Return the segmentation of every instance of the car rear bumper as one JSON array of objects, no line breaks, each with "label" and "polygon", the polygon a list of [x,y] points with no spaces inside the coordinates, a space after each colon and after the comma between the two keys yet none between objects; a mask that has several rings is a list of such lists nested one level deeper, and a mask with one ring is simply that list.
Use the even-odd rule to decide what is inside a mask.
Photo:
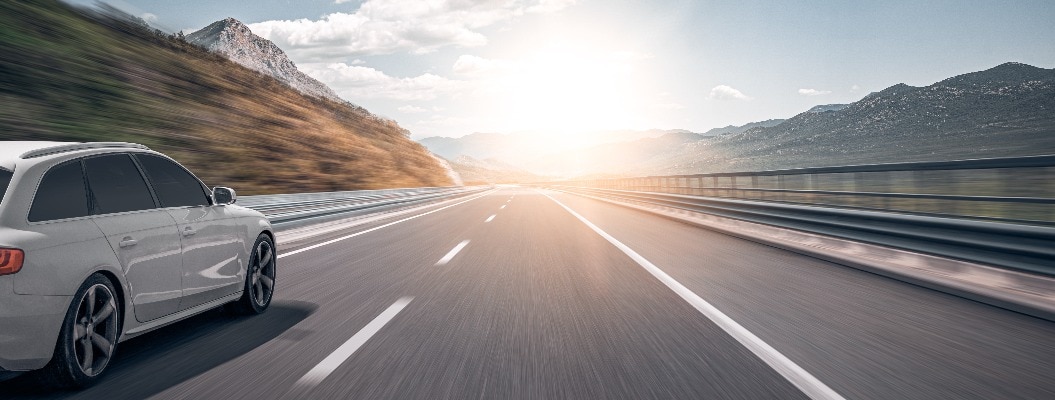
[{"label": "car rear bumper", "polygon": [[43,368],[52,357],[61,325],[72,296],[52,296],[20,295],[13,293],[11,276],[0,277],[0,371],[23,371]]}]

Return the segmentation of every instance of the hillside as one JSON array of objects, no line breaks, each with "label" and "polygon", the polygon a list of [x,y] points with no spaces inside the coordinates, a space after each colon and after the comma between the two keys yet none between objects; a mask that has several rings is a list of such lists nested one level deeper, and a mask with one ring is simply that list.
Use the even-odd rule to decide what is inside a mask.
[{"label": "hillside", "polygon": [[806,112],[815,113],[819,113],[833,111],[839,111],[849,106],[849,104],[827,104],[823,105],[818,105],[811,108]]},{"label": "hillside", "polygon": [[[720,128],[714,128],[709,130],[702,135],[706,136],[716,136],[733,133],[739,133],[758,127],[770,127],[775,126],[785,121],[784,119],[770,119],[765,121],[753,122],[738,126],[731,125]],[[810,111],[812,111],[818,107],[824,107],[822,106],[818,106],[811,109]]]},{"label": "hillside", "polygon": [[841,109],[823,112],[804,112],[775,126],[754,128],[740,133],[719,136],[712,140],[692,144],[670,158],[668,173],[740,171],[835,165],[942,160],[1055,154],[1055,69],[1045,69],[1018,63],[1006,63],[987,70],[953,77],[925,87],[898,84],[870,95]]},{"label": "hillside", "polygon": [[141,143],[172,156],[189,167],[208,184],[232,186],[242,194],[281,193],[422,186],[442,186],[452,184],[442,167],[398,125],[347,104],[304,95],[275,79],[244,67],[221,56],[129,21],[75,9],[56,1],[0,2],[0,119],[0,140],[124,141]]}]

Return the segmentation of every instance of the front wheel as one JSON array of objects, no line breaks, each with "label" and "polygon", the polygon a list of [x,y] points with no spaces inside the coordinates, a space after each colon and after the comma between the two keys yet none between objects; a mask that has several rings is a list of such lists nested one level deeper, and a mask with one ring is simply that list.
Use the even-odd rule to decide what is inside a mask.
[{"label": "front wheel", "polygon": [[95,383],[104,371],[113,357],[119,336],[120,312],[112,283],[102,275],[96,273],[83,283],[77,292],[64,320],[53,357],[43,372],[45,380],[55,386],[64,387],[85,387]]},{"label": "front wheel", "polygon": [[276,258],[274,242],[267,234],[261,234],[254,244],[247,269],[246,278],[242,297],[230,305],[230,309],[240,314],[253,315],[265,312],[270,304],[274,291],[276,272]]}]

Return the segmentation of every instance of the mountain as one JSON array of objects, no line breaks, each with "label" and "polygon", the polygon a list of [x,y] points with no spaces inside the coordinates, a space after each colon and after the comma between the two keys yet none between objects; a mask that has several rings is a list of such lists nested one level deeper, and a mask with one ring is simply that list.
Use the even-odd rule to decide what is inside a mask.
[{"label": "mountain", "polygon": [[494,133],[477,132],[457,138],[441,137],[427,137],[418,141],[432,152],[449,160],[453,160],[460,156],[465,155],[480,159],[487,158],[497,158],[502,157],[512,152],[530,138]]},{"label": "mountain", "polygon": [[522,183],[542,181],[547,179],[495,159],[480,160],[469,156],[462,155],[450,161],[450,165],[461,177],[466,184]]},{"label": "mountain", "polygon": [[604,144],[584,149],[570,150],[542,157],[529,165],[530,171],[542,174],[567,177],[593,175],[639,175],[644,172],[664,170],[671,154],[676,154],[687,146],[697,143],[710,141],[711,137],[696,133],[678,130],[669,132],[659,137]]},{"label": "mountain", "polygon": [[262,194],[451,185],[451,177],[423,146],[410,140],[401,126],[341,102],[305,95],[273,77],[253,70],[160,31],[153,31],[127,18],[116,18],[96,11],[78,9],[57,0],[0,1],[0,140],[121,141],[141,143],[169,155],[190,168],[209,185],[232,186],[241,194]]},{"label": "mountain", "polygon": [[739,126],[730,125],[722,128],[714,128],[702,134],[705,136],[715,136],[733,133],[739,133],[757,127],[769,127],[777,125],[786,120],[783,119],[770,119],[765,121],[753,122]]},{"label": "mountain", "polygon": [[[730,125],[720,128],[713,128],[702,134],[705,136],[716,136],[734,133],[740,133],[755,128],[761,127],[766,128],[775,126],[783,123],[787,119],[770,119],[762,121],[753,122],[738,126]],[[806,111],[815,113],[829,111],[838,111],[848,106],[848,104],[830,104],[826,105],[817,105]]]},{"label": "mountain", "polygon": [[837,111],[801,113],[775,126],[750,129],[740,133],[718,136],[712,141],[690,145],[670,158],[671,170],[679,173],[741,171],[871,163],[950,160],[957,159],[1055,154],[1055,69],[1040,68],[1019,63],[1006,63],[987,70],[960,75],[923,87],[898,84],[872,94]]},{"label": "mountain", "polygon": [[249,28],[241,22],[233,18],[227,18],[211,24],[186,36],[188,42],[220,54],[248,68],[271,76],[301,92],[309,95],[328,99],[339,102],[345,102],[331,88],[300,71],[282,50],[272,42],[253,34]]},{"label": "mountain", "polygon": [[524,135],[474,134],[459,138],[430,138],[421,140],[430,149],[449,158],[461,155],[502,160],[533,173],[554,176],[647,175],[747,171],[839,165],[942,160],[1055,154],[1055,69],[1045,69],[1018,63],[1006,63],[987,70],[960,75],[923,87],[898,84],[868,95],[855,103],[819,105],[788,119],[775,119],[713,129],[701,134],[684,131],[648,131],[650,135],[634,137],[610,135],[612,140],[604,142],[582,140],[569,145],[566,138]]},{"label": "mountain", "polygon": [[686,130],[653,130],[617,130],[582,132],[559,134],[543,132],[520,132],[511,134],[478,132],[456,138],[442,137],[428,137],[418,141],[434,153],[450,160],[466,155],[476,159],[498,159],[525,169],[542,157],[566,151],[583,149],[606,144],[632,141],[648,138],[655,138],[670,134],[696,134]]},{"label": "mountain", "polygon": [[849,106],[849,104],[829,104],[825,105],[818,105],[811,108],[806,112],[814,113],[818,113],[832,111],[839,111]]}]

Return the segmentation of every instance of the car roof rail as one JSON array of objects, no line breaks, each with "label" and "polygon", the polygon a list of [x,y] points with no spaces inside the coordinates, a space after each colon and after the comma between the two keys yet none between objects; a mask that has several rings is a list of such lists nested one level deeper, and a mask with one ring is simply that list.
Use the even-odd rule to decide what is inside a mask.
[{"label": "car roof rail", "polygon": [[66,144],[44,148],[34,150],[24,153],[19,157],[22,159],[29,159],[43,156],[88,149],[113,148],[132,148],[137,149],[150,150],[148,147],[140,144],[121,142],[90,142],[86,143],[76,143]]}]

